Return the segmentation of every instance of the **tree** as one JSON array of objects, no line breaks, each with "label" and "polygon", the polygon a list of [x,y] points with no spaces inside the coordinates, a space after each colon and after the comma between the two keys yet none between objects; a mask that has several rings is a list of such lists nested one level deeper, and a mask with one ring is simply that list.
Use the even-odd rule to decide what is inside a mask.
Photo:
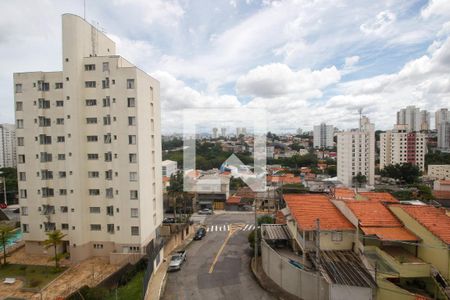
[{"label": "tree", "polygon": [[269,215],[265,215],[258,217],[257,221],[258,225],[265,224],[274,224],[275,222],[275,220],[273,216]]},{"label": "tree", "polygon": [[400,164],[390,165],[386,166],[383,170],[380,171],[380,174],[385,177],[388,177],[400,180],[405,182],[409,184],[417,182],[421,173],[419,167],[410,163],[403,163],[405,164]]},{"label": "tree", "polygon": [[367,179],[365,175],[361,175],[363,174],[360,172],[355,176],[353,178],[353,182],[357,187],[361,187],[363,184],[367,182]]},{"label": "tree", "polygon": [[3,264],[6,265],[6,248],[9,237],[11,237],[13,229],[15,229],[11,226],[6,224],[1,224],[0,227],[0,245],[3,249]]},{"label": "tree", "polygon": [[329,175],[329,176],[334,177],[337,175],[337,170],[336,165],[329,165],[326,170],[325,172]]},{"label": "tree", "polygon": [[63,257],[63,253],[58,253],[57,251],[57,247],[62,244],[62,240],[66,235],[67,234],[63,234],[60,230],[54,230],[54,231],[46,233],[46,234],[48,238],[44,242],[44,246],[46,249],[52,247],[54,248],[54,256],[51,260],[55,260],[55,266],[58,270],[59,266],[59,260]]},{"label": "tree", "polygon": [[176,218],[177,209],[178,205],[178,201],[181,196],[183,192],[183,175],[181,171],[179,171],[175,174],[172,174],[170,178],[170,184],[167,188],[168,195],[170,200],[171,200],[174,213],[174,218]]}]

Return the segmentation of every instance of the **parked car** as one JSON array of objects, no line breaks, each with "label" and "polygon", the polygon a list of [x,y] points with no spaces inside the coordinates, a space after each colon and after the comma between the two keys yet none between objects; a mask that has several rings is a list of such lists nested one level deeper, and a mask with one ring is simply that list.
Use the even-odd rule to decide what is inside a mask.
[{"label": "parked car", "polygon": [[172,255],[170,263],[168,269],[168,271],[176,271],[181,269],[181,265],[186,261],[186,251],[184,250],[176,252],[174,253],[176,254]]},{"label": "parked car", "polygon": [[212,215],[213,213],[213,211],[211,209],[205,208],[200,210],[199,209],[198,214],[208,215]]},{"label": "parked car", "polygon": [[202,227],[203,228],[199,228],[196,233],[193,239],[196,240],[201,240],[206,234],[206,229]]},{"label": "parked car", "polygon": [[163,219],[163,223],[176,223],[176,219],[171,217],[167,217]]}]

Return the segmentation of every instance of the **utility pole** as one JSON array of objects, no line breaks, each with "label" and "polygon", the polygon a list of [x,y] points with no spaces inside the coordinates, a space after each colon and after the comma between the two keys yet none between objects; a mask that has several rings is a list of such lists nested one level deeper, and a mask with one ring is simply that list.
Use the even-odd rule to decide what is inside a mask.
[{"label": "utility pole", "polygon": [[316,219],[316,257],[317,277],[317,299],[320,300],[320,219]]},{"label": "utility pole", "polygon": [[257,201],[258,197],[256,195],[254,202],[254,207],[255,227],[254,247],[255,255],[254,261],[255,265],[255,271],[257,271],[258,266],[257,262],[258,254],[258,232],[257,213]]}]

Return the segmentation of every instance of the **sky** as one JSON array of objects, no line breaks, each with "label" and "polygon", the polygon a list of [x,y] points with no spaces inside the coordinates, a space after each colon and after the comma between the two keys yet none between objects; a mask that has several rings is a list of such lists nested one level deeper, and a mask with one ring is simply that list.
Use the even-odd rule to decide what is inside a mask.
[{"label": "sky", "polygon": [[[86,20],[100,28],[117,43],[117,52],[160,81],[162,133],[181,132],[183,109],[224,109],[228,108],[265,109],[267,117],[267,128],[273,132],[292,132],[299,128],[310,131],[313,125],[325,122],[344,129],[357,127],[358,109],[362,109],[379,130],[391,129],[396,120],[396,111],[408,105],[413,105],[430,111],[432,116],[437,109],[450,106],[450,0],[292,0],[280,1],[258,0],[86,0]],[[66,12],[84,16],[83,0],[17,0],[0,2],[0,123],[14,123],[13,72],[61,70],[61,15]]]}]

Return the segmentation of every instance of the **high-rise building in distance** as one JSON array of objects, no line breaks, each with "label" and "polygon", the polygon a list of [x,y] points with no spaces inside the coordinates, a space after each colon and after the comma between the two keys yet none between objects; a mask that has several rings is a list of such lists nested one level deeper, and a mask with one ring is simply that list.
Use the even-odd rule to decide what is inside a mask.
[{"label": "high-rise building in distance", "polygon": [[[12,168],[16,167],[17,162],[16,159],[16,126],[12,124],[0,124],[0,168],[8,167]],[[19,139],[19,143],[23,143],[23,139]]]},{"label": "high-rise building in distance", "polygon": [[414,106],[407,106],[407,107],[397,112],[397,120],[396,125],[406,125],[406,130],[413,131],[430,130],[430,115],[427,111],[423,110],[422,111]]},{"label": "high-rise building in distance", "polygon": [[127,253],[143,253],[151,251],[161,254],[158,241],[160,225],[163,217],[162,205],[161,146],[159,82],[115,53],[116,44],[102,32],[78,16],[67,14],[62,16],[62,71],[14,73],[16,113],[16,122],[20,125],[16,132],[18,139],[24,142],[17,147],[18,157],[19,198],[21,209],[21,223],[27,253],[43,253],[42,241],[47,238],[46,233],[59,229],[66,235],[60,250],[69,252],[72,260],[77,261],[93,256],[107,256],[113,264],[127,258]]},{"label": "high-rise building in distance", "polygon": [[313,133],[313,137],[314,147],[317,148],[332,148],[333,146],[333,141],[334,129],[333,125],[327,125],[324,123],[319,124],[321,125],[315,125],[314,128]]},{"label": "high-rise building in distance", "polygon": [[351,130],[337,133],[337,179],[347,186],[352,186],[354,182],[354,178],[359,174],[365,176],[367,185],[374,186],[375,164],[375,137],[374,124],[370,122],[367,117],[361,117],[359,129]]}]

